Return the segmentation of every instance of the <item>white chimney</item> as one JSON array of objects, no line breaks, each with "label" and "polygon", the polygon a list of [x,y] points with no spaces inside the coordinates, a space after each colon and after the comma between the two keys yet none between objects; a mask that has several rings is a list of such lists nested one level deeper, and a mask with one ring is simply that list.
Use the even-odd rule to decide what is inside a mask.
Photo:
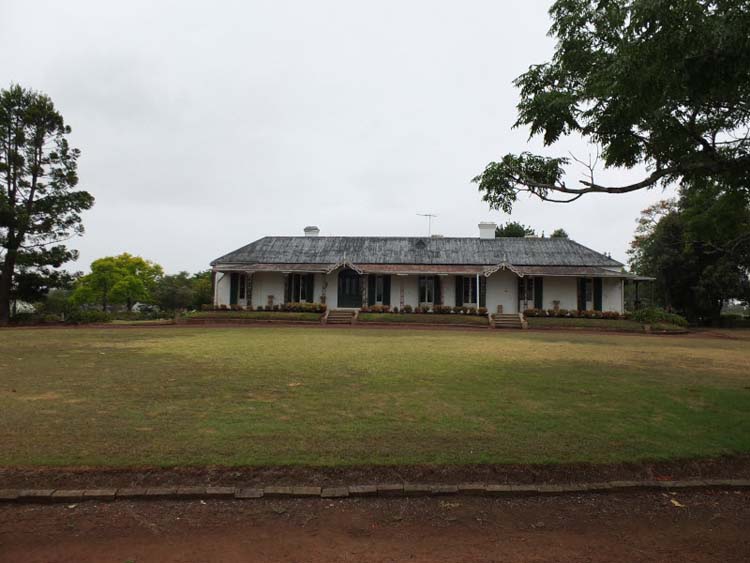
[{"label": "white chimney", "polygon": [[308,226],[304,228],[304,230],[305,236],[310,237],[316,237],[320,234],[320,229],[316,226]]},{"label": "white chimney", "polygon": [[497,224],[493,222],[480,222],[478,226],[479,228],[479,235],[480,239],[494,239],[497,226]]}]

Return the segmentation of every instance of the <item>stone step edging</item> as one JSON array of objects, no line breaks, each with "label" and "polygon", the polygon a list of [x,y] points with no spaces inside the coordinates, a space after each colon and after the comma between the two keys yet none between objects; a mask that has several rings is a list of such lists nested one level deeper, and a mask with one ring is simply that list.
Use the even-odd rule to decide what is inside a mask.
[{"label": "stone step edging", "polygon": [[80,489],[0,489],[0,502],[35,503],[75,503],[85,501],[146,500],[196,500],[219,499],[229,500],[313,498],[331,499],[353,497],[416,497],[454,495],[466,495],[492,497],[550,496],[555,495],[653,491],[688,491],[706,489],[750,490],[750,479],[698,479],[675,481],[614,481],[591,483],[528,485],[493,484],[481,483],[447,484],[378,484],[329,487],[306,486],[228,487],[219,486],[143,487]]}]

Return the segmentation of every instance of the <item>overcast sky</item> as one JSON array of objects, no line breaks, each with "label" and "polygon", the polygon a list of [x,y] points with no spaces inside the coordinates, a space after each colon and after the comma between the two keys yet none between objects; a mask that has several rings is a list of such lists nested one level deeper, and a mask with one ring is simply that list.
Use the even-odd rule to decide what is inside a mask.
[{"label": "overcast sky", "polygon": [[[140,2],[0,0],[0,87],[15,83],[48,93],[73,129],[71,140],[83,153],[79,163],[80,186],[96,196],[96,206],[84,216],[86,234],[72,243],[82,254],[72,269],[87,270],[91,259],[127,251],[161,263],[170,272],[205,269],[214,258],[265,235],[301,235],[304,225],[319,225],[322,235],[425,235],[428,223],[416,213],[435,213],[433,231],[448,236],[478,236],[478,221],[508,222],[509,216],[489,210],[470,179],[503,153],[529,150],[587,158],[591,149],[579,139],[565,140],[546,150],[524,130],[512,130],[518,94],[511,81],[530,66],[548,60],[555,44],[547,37],[549,0],[466,1],[344,1]],[[665,195],[659,189],[626,195],[590,196],[567,206],[524,199],[516,205],[511,218],[548,233],[561,226],[577,241],[623,261],[640,210]],[[637,176],[633,172],[608,171],[597,178],[619,184]]]}]

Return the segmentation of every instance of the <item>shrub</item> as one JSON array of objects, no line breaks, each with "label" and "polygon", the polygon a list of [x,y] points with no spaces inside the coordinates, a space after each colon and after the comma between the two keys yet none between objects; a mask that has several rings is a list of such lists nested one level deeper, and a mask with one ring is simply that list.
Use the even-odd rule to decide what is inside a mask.
[{"label": "shrub", "polygon": [[659,308],[645,308],[635,311],[632,315],[633,320],[645,324],[649,324],[664,323],[676,325],[682,327],[687,327],[688,323],[686,319],[680,315],[673,313],[671,313]]},{"label": "shrub", "polygon": [[393,307],[392,312],[396,314],[400,313],[399,312],[399,308],[397,307]]},{"label": "shrub", "polygon": [[95,310],[78,310],[70,313],[66,318],[65,322],[71,324],[78,324],[101,323],[112,321],[111,315],[107,312]]},{"label": "shrub", "polygon": [[486,316],[488,311],[486,307],[480,307],[477,312],[481,316]]},{"label": "shrub", "polygon": [[408,305],[404,305],[403,310],[403,312],[408,314],[411,313],[412,313],[412,306],[407,304]]},{"label": "shrub", "polygon": [[557,316],[562,317],[568,317],[569,315],[569,311],[566,309],[558,309],[557,312]]},{"label": "shrub", "polygon": [[524,316],[529,317],[542,317],[546,316],[546,311],[542,309],[530,308],[532,309],[528,309],[523,312]]}]

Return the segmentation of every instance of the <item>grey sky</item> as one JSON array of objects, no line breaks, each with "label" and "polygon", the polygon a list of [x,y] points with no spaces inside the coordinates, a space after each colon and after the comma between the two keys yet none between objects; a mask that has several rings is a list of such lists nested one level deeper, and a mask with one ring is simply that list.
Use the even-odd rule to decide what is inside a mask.
[{"label": "grey sky", "polygon": [[[419,212],[438,214],[432,231],[451,236],[476,236],[479,220],[507,221],[510,217],[487,209],[470,179],[505,152],[541,151],[538,139],[527,145],[527,130],[512,130],[518,94],[511,82],[531,64],[548,60],[554,44],[547,36],[549,1],[348,1],[146,2],[20,1],[0,0],[0,87],[14,82],[48,93],[73,129],[72,142],[84,152],[79,164],[81,185],[97,198],[96,206],[84,216],[87,234],[73,243],[82,256],[72,268],[85,270],[93,258],[128,251],[163,264],[168,271],[206,269],[210,260],[264,235],[301,235],[304,225],[317,224],[324,235],[423,235],[428,227]],[[661,189],[620,196],[593,196],[565,206],[523,199],[511,217],[548,233],[563,226],[574,239],[623,261],[640,209],[663,197]],[[586,157],[590,149],[579,140],[569,140],[543,152]],[[613,171],[598,178],[623,183],[638,174]]]}]

